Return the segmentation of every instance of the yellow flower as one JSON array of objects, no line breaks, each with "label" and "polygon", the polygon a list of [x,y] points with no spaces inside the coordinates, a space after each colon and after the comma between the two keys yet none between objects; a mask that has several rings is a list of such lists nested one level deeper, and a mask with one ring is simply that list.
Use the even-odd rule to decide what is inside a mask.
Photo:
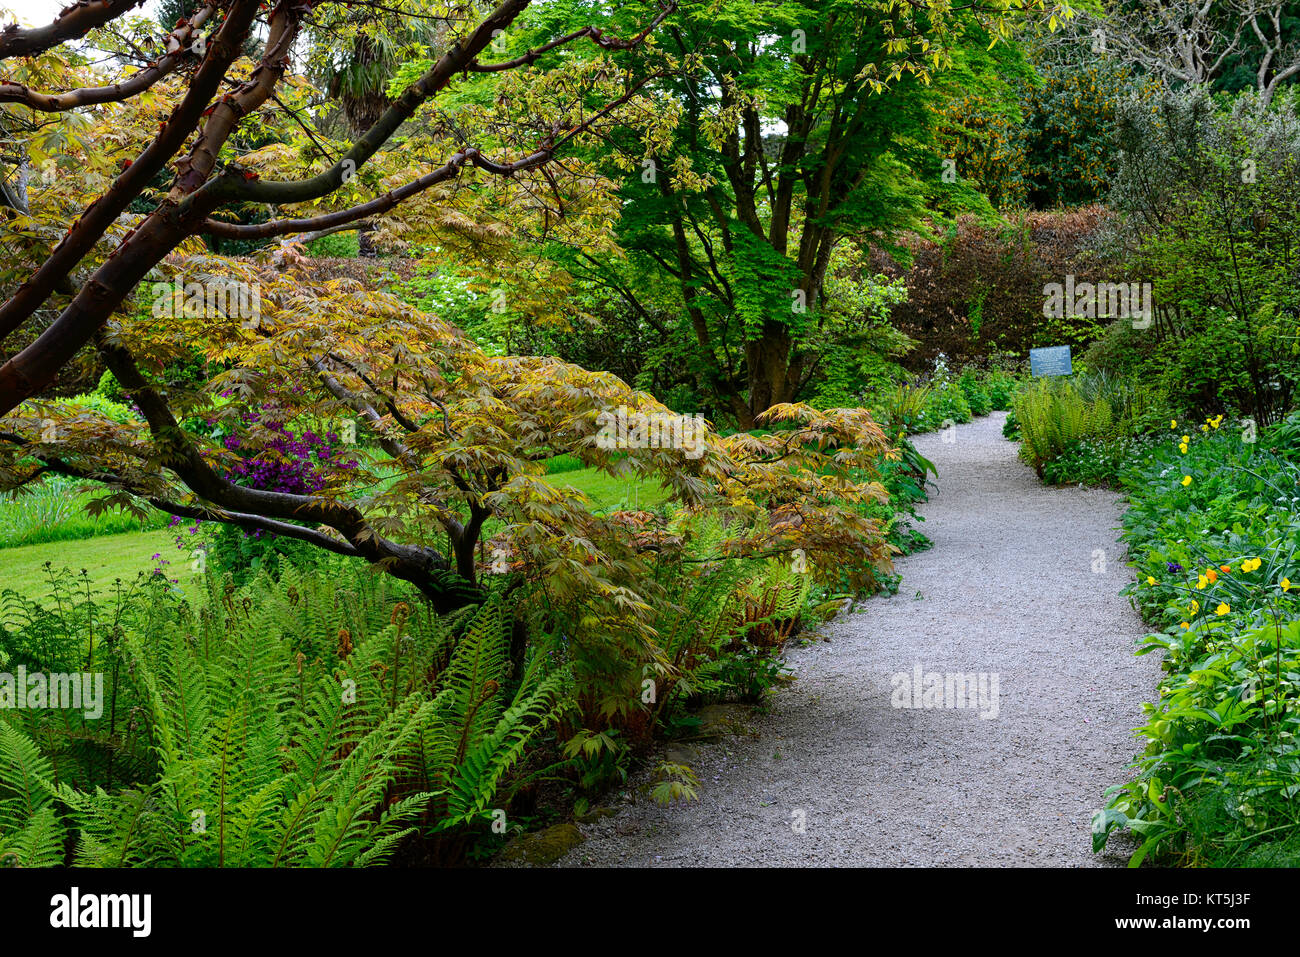
[{"label": "yellow flower", "polygon": [[1199,611],[1200,607],[1198,601],[1194,600],[1193,599],[1190,610],[1192,615],[1195,615]]},{"label": "yellow flower", "polygon": [[1192,483],[1192,479],[1190,475],[1185,475],[1181,481],[1181,484],[1186,487]]},{"label": "yellow flower", "polygon": [[1253,558],[1244,560],[1241,567],[1242,571],[1247,573],[1252,572],[1260,567],[1261,560],[1257,558]]},{"label": "yellow flower", "polygon": [[1179,449],[1182,454],[1188,454],[1188,446],[1185,442],[1179,444]]},{"label": "yellow flower", "polygon": [[1205,424],[1204,423],[1201,427],[1201,431],[1206,432],[1210,431],[1209,430],[1209,426]]},{"label": "yellow flower", "polygon": [[1190,436],[1184,434],[1181,438],[1181,443],[1185,444],[1190,442]]},{"label": "yellow flower", "polygon": [[1153,576],[1147,576],[1147,583],[1149,586],[1153,586],[1157,583]]},{"label": "yellow flower", "polygon": [[1204,589],[1208,582],[1207,577],[1203,575],[1200,575],[1196,587],[1198,589]]},{"label": "yellow flower", "polygon": [[1216,609],[1216,615],[1223,616],[1230,612],[1230,606],[1226,603],[1220,603]]},{"label": "yellow flower", "polygon": [[1180,623],[1180,627],[1184,629],[1189,629],[1190,627],[1189,623],[1185,621],[1184,621]]},{"label": "yellow flower", "polygon": [[1177,426],[1177,421],[1175,420],[1171,420],[1170,425],[1170,429],[1175,429]]},{"label": "yellow flower", "polygon": [[1284,592],[1289,591],[1292,586],[1288,578],[1284,578],[1278,583]]},{"label": "yellow flower", "polygon": [[1221,414],[1207,421],[1213,428],[1217,430],[1220,426],[1223,420],[1223,415]]}]

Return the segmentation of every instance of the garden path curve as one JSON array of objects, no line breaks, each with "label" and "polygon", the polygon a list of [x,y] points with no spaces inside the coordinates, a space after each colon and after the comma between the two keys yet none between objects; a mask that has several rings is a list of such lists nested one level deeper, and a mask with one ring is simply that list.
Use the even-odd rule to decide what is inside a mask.
[{"label": "garden path curve", "polygon": [[[560,861],[560,866],[797,866],[801,865],[956,866],[1093,865],[1123,862],[1118,848],[1095,858],[1091,851],[1089,820],[1106,786],[1124,778],[1138,746],[1133,730],[1142,720],[1141,702],[1153,699],[1159,672],[1157,656],[1133,657],[1133,642],[1145,629],[1119,591],[1130,574],[1115,536],[1121,511],[1119,496],[1105,490],[1043,487],[1000,433],[1006,413],[995,413],[949,433],[919,436],[915,444],[938,468],[937,488],[923,512],[934,548],[899,560],[902,584],[897,596],[872,598],[822,630],[832,640],[790,649],[787,658],[799,680],[771,695],[768,713],[754,717],[758,737],[730,737],[698,747],[699,801],[664,808],[644,797],[580,828],[587,839]],[[976,709],[891,707],[895,674],[912,674],[918,664],[925,672],[998,674],[998,716],[983,720]]]}]

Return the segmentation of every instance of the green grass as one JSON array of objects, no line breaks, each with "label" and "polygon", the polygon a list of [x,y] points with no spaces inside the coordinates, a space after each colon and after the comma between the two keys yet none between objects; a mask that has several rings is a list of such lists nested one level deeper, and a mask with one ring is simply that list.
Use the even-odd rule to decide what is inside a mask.
[{"label": "green grass", "polygon": [[140,572],[150,572],[156,565],[153,555],[159,553],[171,563],[167,569],[183,588],[193,576],[190,567],[190,555],[175,548],[174,532],[166,530],[107,535],[71,543],[49,543],[10,548],[0,551],[0,590],[11,589],[27,597],[43,598],[48,592],[48,575],[43,565],[48,561],[56,572],[67,566],[75,573],[86,570],[92,589],[106,594],[111,591],[114,579],[121,578],[127,584]]},{"label": "green grass", "polygon": [[548,482],[559,487],[568,485],[578,489],[588,496],[597,510],[649,508],[664,502],[668,496],[668,490],[656,481],[645,481],[634,475],[624,478],[615,478],[595,468],[585,468],[545,476]]},{"label": "green grass", "polygon": [[544,464],[547,474],[552,474],[582,470],[584,467],[580,458],[574,455],[562,454],[546,460]]},{"label": "green grass", "polygon": [[[172,563],[166,567],[170,577],[178,579],[183,590],[191,580],[190,555],[175,548],[175,531],[160,529],[95,535],[74,540],[56,540],[5,547],[0,539],[0,589],[10,588],[27,597],[40,598],[48,592],[48,578],[43,563],[50,562],[56,571],[66,567],[76,573],[85,568],[93,590],[108,593],[117,577],[128,583],[139,573],[151,571],[156,565],[153,555],[160,554]],[[592,467],[548,475],[547,480],[558,486],[570,485],[585,493],[598,511],[652,507],[666,500],[668,493],[659,483],[634,477],[616,479]],[[0,508],[26,505],[25,500],[17,503],[0,502]]]},{"label": "green grass", "polygon": [[92,517],[86,513],[85,506],[97,493],[77,493],[80,482],[50,476],[43,485],[26,494],[16,496],[12,494],[0,495],[0,549],[47,543],[72,541],[107,535],[161,528],[168,518],[163,512],[151,509],[145,521],[116,509]]}]

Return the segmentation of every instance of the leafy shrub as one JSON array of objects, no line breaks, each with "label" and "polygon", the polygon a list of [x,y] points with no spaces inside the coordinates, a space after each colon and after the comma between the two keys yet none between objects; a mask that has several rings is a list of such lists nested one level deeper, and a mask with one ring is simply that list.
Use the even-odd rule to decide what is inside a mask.
[{"label": "leafy shrub", "polygon": [[556,474],[580,470],[587,467],[578,456],[563,454],[545,460],[546,474]]},{"label": "leafy shrub", "polygon": [[355,231],[345,231],[317,238],[308,242],[305,247],[309,255],[313,257],[334,258],[354,258],[359,255],[360,245],[360,234]]},{"label": "leafy shrub", "polygon": [[[1278,97],[1266,110],[1254,93],[1218,99],[1199,86],[1167,93],[1152,102],[1124,102],[1118,112],[1121,153],[1110,204],[1119,212],[1106,239],[1107,254],[1131,263],[1133,273],[1151,281],[1155,306],[1152,325],[1139,336],[1111,328],[1099,357],[1155,383],[1199,415],[1232,410],[1263,425],[1275,422],[1290,406],[1300,372],[1297,338],[1300,291],[1295,279],[1300,265],[1300,192],[1294,188],[1300,165],[1300,122],[1293,97]],[[1135,345],[1127,357],[1114,347]],[[1243,157],[1249,157],[1249,176],[1244,170]]]},{"label": "leafy shrub", "polygon": [[[1111,371],[1089,371],[1085,368],[1068,379],[1044,378],[1033,381],[1015,400],[1016,407],[1004,425],[1003,435],[1023,442],[1021,454],[1048,483],[1061,484],[1118,485],[1120,473],[1151,443],[1151,436],[1167,431],[1169,422],[1176,419],[1164,390]],[[1027,437],[1020,415],[1032,416]]]},{"label": "leafy shrub", "polygon": [[[963,215],[950,235],[917,235],[904,238],[906,255],[895,255],[882,250],[873,252],[873,268],[907,280],[907,299],[891,308],[891,322],[919,344],[899,362],[916,373],[942,354],[959,363],[979,361],[1000,350],[1024,357],[1030,347],[1065,344],[1081,348],[1098,336],[1105,322],[1086,318],[1045,319],[1042,290],[1048,282],[1060,282],[1070,273],[1079,281],[1110,281],[1114,261],[1089,254],[1112,214],[1100,204],[1077,209],[1029,212],[1011,222],[989,224]],[[978,321],[971,321],[975,309]]]},{"label": "leafy shrub", "polygon": [[932,431],[943,427],[950,422],[960,424],[969,423],[973,417],[971,407],[961,386],[955,382],[947,382],[935,387],[930,394],[930,399],[917,425],[917,432]]},{"label": "leafy shrub", "polygon": [[111,372],[106,370],[102,374],[94,391],[98,395],[115,402],[122,403],[126,402],[125,392]]},{"label": "leafy shrub", "polygon": [[1180,417],[1163,387],[1132,376],[1120,375],[1107,371],[1086,369],[1077,373],[1069,380],[1082,398],[1090,402],[1103,400],[1110,406],[1114,420],[1113,433],[1122,436],[1162,433],[1167,430],[1169,421]]},{"label": "leafy shrub", "polygon": [[873,392],[871,404],[873,413],[888,435],[893,436],[924,433],[944,427],[947,422],[962,424],[970,422],[974,416],[983,416],[994,410],[1009,409],[1012,397],[1020,381],[1011,373],[998,368],[985,372],[968,366],[956,380],[948,378],[945,364],[940,364],[929,379],[899,382]]},{"label": "leafy shrub", "polygon": [[993,408],[992,400],[980,380],[976,371],[969,367],[963,371],[958,381],[960,387],[965,397],[972,416],[982,416],[988,414]]},{"label": "leafy shrub", "polygon": [[119,424],[124,424],[134,421],[143,421],[143,416],[129,407],[125,404],[110,400],[97,393],[86,393],[67,400],[69,404],[78,407],[97,413]]},{"label": "leafy shrub", "polygon": [[1002,433],[1005,438],[1015,441],[1019,441],[1021,437],[1020,427],[1014,409],[1008,413],[1003,425]]},{"label": "leafy shrub", "polygon": [[1141,449],[1149,445],[1151,440],[1146,438],[1116,437],[1103,436],[1082,439],[1065,448],[1055,460],[1044,464],[1043,479],[1050,484],[1079,484],[1099,486],[1114,486],[1119,484],[1120,475],[1128,468]]},{"label": "leafy shrub", "polygon": [[925,419],[934,389],[930,384],[903,382],[881,391],[873,404],[873,413],[888,435],[901,437],[906,434],[926,431],[921,426]]},{"label": "leafy shrub", "polygon": [[[318,569],[328,564],[321,550],[298,540],[263,529],[251,530],[225,523],[196,521],[193,525],[187,525],[178,516],[172,516],[169,527],[176,529],[175,541],[178,548],[188,555],[201,551],[207,564],[212,566],[218,573],[228,575],[235,585],[243,586],[262,573],[277,579],[283,568],[292,565],[301,570]],[[364,570],[358,566],[351,573],[360,575]]]},{"label": "leafy shrub", "polygon": [[657,721],[669,722],[677,705],[693,707],[721,700],[758,701],[783,671],[777,656],[785,642],[803,627],[803,617],[811,590],[811,575],[797,561],[769,559],[723,560],[724,541],[735,532],[720,515],[709,513],[683,516],[673,529],[687,544],[679,554],[664,556],[655,569],[665,586],[665,599],[655,625],[660,637],[660,653],[667,667],[660,669],[653,714]]},{"label": "leafy shrub", "polygon": [[1011,408],[1013,395],[1018,387],[1019,383],[1016,377],[1010,373],[999,369],[993,369],[986,374],[983,385],[988,395],[991,410],[1005,411]]}]

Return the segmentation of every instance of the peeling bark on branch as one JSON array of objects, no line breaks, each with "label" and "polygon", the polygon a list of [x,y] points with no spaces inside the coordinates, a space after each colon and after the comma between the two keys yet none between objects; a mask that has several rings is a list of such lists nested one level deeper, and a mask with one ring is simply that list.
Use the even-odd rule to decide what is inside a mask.
[{"label": "peeling bark on branch", "polygon": [[34,56],[67,41],[82,38],[93,29],[121,16],[142,4],[145,0],[79,0],[64,9],[52,23],[42,27],[22,29],[15,22],[0,30],[0,60],[18,56]]}]

